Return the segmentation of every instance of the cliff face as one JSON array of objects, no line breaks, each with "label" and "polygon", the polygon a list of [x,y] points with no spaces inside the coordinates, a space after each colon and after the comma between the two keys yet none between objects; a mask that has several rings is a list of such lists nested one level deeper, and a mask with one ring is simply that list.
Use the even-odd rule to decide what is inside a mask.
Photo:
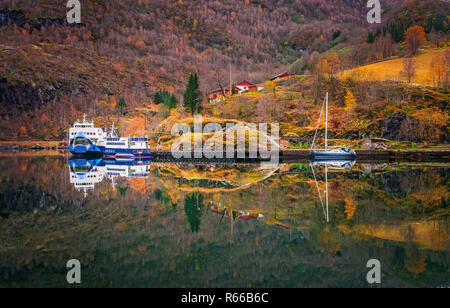
[{"label": "cliff face", "polygon": [[20,25],[25,23],[26,19],[24,15],[21,11],[17,10],[0,9],[0,26],[16,24]]},{"label": "cliff face", "polygon": [[64,94],[71,94],[71,89],[64,89],[61,85],[58,89],[52,86],[44,87],[40,87],[33,83],[17,82],[11,83],[6,78],[0,79],[0,99],[3,108],[10,109],[14,108],[25,111],[30,110],[43,105],[52,101]]},{"label": "cliff face", "polygon": [[[30,62],[39,60],[41,57],[34,57],[30,54],[24,54],[21,47],[17,46],[2,46],[1,54],[5,61],[9,62],[7,66],[0,74],[0,99],[2,111],[8,111],[15,109],[22,111],[32,110],[57,99],[64,95],[73,93],[75,91],[68,84],[63,81],[54,81],[49,84],[46,76],[42,81],[38,78],[27,78],[28,76],[20,73],[21,64],[25,70],[32,71],[34,68],[30,65],[23,65],[25,61],[18,60],[18,57],[28,57]],[[67,25],[64,17],[46,18],[27,18],[22,10],[0,9],[0,29],[15,27],[26,30],[29,33],[53,26],[58,26]],[[33,79],[37,82],[30,80]]]},{"label": "cliff face", "polygon": [[64,25],[66,22],[63,17],[47,18],[42,18],[32,19],[25,17],[24,13],[20,10],[10,10],[6,8],[0,10],[0,27],[5,26],[13,26],[14,24],[20,27],[24,27],[27,23],[30,29],[35,29],[39,30],[43,27],[47,27],[53,25]]}]

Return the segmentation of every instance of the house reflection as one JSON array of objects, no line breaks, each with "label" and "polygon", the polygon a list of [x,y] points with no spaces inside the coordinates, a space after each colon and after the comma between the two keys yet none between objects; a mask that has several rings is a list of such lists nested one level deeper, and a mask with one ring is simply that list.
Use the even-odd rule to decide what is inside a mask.
[{"label": "house reflection", "polygon": [[[211,212],[217,214],[221,216],[221,220],[226,217],[232,219],[233,221],[238,220],[248,221],[251,220],[265,221],[265,216],[261,213],[251,213],[239,210],[236,210],[229,208],[213,205],[211,205],[209,209]],[[290,227],[284,224],[276,221],[272,224],[289,231]]]}]

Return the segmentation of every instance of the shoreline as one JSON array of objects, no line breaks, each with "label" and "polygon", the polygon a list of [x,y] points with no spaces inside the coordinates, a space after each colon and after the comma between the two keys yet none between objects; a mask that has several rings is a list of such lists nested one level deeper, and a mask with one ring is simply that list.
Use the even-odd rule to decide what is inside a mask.
[{"label": "shoreline", "polygon": [[[356,161],[362,161],[379,160],[386,161],[397,160],[426,161],[445,160],[450,161],[450,149],[416,149],[412,150],[355,150],[356,154]],[[314,159],[309,150],[287,150],[282,153],[283,162],[297,159]]]},{"label": "shoreline", "polygon": [[0,141],[0,153],[11,152],[24,152],[29,151],[50,150],[67,150],[67,142],[63,141],[50,141],[38,140],[36,141]]},{"label": "shoreline", "polygon": [[[450,161],[450,147],[442,144],[442,147],[413,149],[379,150],[366,150],[356,149],[357,161],[390,161],[394,160],[419,161]],[[41,156],[60,154],[69,154],[67,150],[67,143],[63,141],[44,141],[0,141],[0,155],[5,156],[12,154],[23,156],[31,155],[43,155]],[[308,149],[289,149],[281,151],[280,157],[283,162],[297,161],[302,160],[312,160],[313,157]],[[177,161],[172,158],[171,152],[167,151],[154,151],[155,160],[172,160]],[[251,159],[243,159],[245,161]],[[221,159],[225,161],[228,159]]]}]

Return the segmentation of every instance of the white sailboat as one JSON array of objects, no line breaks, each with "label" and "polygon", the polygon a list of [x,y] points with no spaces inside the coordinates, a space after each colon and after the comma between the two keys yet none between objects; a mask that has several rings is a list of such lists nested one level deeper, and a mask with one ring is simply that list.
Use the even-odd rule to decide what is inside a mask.
[{"label": "white sailboat", "polygon": [[[352,147],[343,147],[339,146],[335,147],[329,147],[328,144],[328,91],[327,93],[321,111],[315,133],[314,138],[312,142],[311,149],[311,153],[315,159],[327,160],[348,159],[355,159],[356,155],[355,151],[350,148]],[[325,149],[314,149],[316,139],[321,120],[324,108],[325,108]]]}]

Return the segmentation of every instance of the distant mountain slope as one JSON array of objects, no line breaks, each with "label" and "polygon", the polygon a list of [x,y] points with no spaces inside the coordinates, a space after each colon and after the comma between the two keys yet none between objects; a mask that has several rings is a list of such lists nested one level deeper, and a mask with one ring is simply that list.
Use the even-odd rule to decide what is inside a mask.
[{"label": "distant mountain slope", "polygon": [[[153,91],[162,86],[171,86],[179,90],[183,88],[188,71],[198,71],[205,91],[218,86],[212,83],[217,75],[228,76],[229,64],[232,63],[236,78],[249,78],[261,81],[299,56],[299,48],[291,39],[302,33],[309,33],[311,39],[301,44],[303,49],[325,49],[335,30],[346,28],[348,24],[353,24],[352,28],[367,27],[365,17],[367,12],[366,1],[358,0],[338,0],[334,1],[314,0],[297,1],[251,0],[208,1],[188,0],[169,0],[83,1],[82,12],[82,25],[75,27],[68,26],[65,21],[67,9],[61,0],[49,0],[31,6],[27,0],[0,0],[0,43],[11,45],[42,42],[71,45],[108,58],[111,62],[142,68],[148,78],[149,89]],[[129,86],[120,88],[119,92],[129,91]]]},{"label": "distant mountain slope", "polygon": [[402,40],[405,30],[409,27],[415,25],[419,25],[423,27],[427,33],[434,31],[439,31],[447,33],[450,29],[450,2],[447,0],[409,0],[404,2],[401,6],[391,12],[385,22],[385,27],[384,29],[392,34],[394,40],[398,42]]},{"label": "distant mountain slope", "polygon": [[[302,57],[303,52],[322,53],[336,46],[359,51],[359,40],[365,40],[368,30],[377,26],[367,25],[366,16],[368,10],[366,0],[237,0],[217,1],[193,0],[82,0],[81,25],[68,25],[66,21],[66,1],[56,0],[37,1],[30,5],[30,0],[0,0],[0,112],[0,138],[18,137],[18,129],[37,131],[41,126],[47,130],[37,138],[62,136],[63,131],[80,111],[95,115],[105,115],[117,113],[114,109],[115,102],[123,97],[130,109],[151,103],[153,94],[161,88],[167,89],[181,100],[189,72],[197,72],[200,77],[201,90],[205,93],[218,87],[218,82],[228,85],[230,73],[234,82],[246,79],[256,82],[263,82],[272,75],[286,69],[289,64]],[[382,1],[384,20],[395,22],[398,7],[411,4],[403,0]],[[443,3],[438,0],[430,0],[429,3]],[[433,12],[446,12],[441,7]]]}]

